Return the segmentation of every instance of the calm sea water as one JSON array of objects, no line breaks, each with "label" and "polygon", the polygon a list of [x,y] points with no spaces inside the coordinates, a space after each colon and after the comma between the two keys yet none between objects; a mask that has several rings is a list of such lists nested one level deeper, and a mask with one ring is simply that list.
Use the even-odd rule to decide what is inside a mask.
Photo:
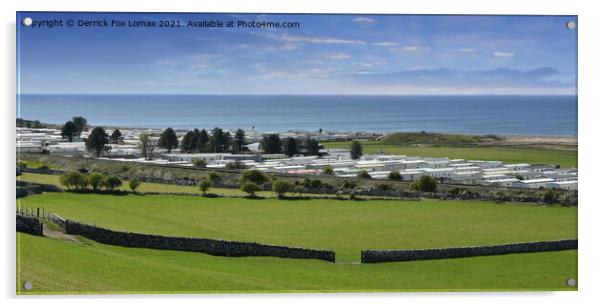
[{"label": "calm sea water", "polygon": [[459,133],[572,136],[577,134],[577,96],[241,96],[175,95],[47,95],[29,94],[19,96],[18,116],[27,119],[37,119],[43,122],[63,123],[74,115],[85,116],[91,124],[136,127],[210,128],[215,127],[249,129],[254,126],[258,131],[315,130],[319,129],[343,131],[368,131],[383,132],[406,131],[450,132]]}]

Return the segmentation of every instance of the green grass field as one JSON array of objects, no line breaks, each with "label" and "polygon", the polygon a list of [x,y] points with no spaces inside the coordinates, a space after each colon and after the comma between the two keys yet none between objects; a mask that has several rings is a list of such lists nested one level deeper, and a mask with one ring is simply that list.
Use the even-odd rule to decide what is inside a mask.
[{"label": "green grass field", "polygon": [[577,209],[573,207],[549,207],[530,205],[499,204],[484,202],[424,200],[420,201],[386,201],[282,200],[274,199],[256,200],[236,198],[208,198],[189,196],[149,195],[127,195],[123,196],[67,193],[45,193],[18,199],[18,205],[25,207],[42,207],[63,217],[112,229],[152,234],[214,238],[323,249],[333,249],[337,254],[337,262],[346,263],[359,261],[360,249],[389,249],[467,246],[543,240],[572,239],[577,237]]},{"label": "green grass field", "polygon": [[[261,257],[232,258],[211,256],[199,253],[117,247],[87,241],[83,244],[18,233],[17,238],[18,249],[17,266],[18,270],[17,287],[19,294],[70,293],[190,293],[213,292],[308,292],[399,291],[486,290],[574,290],[578,287],[567,287],[565,282],[568,277],[577,278],[577,250],[567,251],[408,262],[363,265],[353,264],[334,264],[317,260],[302,260]],[[23,281],[30,281],[34,288],[28,292],[20,289]]]},{"label": "green grass field", "polygon": [[[490,160],[501,161],[509,163],[517,163],[521,162],[534,164],[539,163],[559,165],[562,167],[577,167],[577,152],[569,150],[530,148],[502,147],[452,146],[438,146],[386,145],[377,141],[363,141],[363,154],[374,154],[378,153],[406,155],[411,156],[442,157],[457,158],[473,160]],[[349,149],[352,142],[321,142],[327,148],[340,148]]]}]

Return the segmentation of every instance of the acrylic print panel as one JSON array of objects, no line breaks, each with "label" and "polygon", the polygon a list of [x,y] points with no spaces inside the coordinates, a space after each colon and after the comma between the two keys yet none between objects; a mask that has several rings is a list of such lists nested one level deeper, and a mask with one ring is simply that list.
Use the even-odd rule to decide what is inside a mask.
[{"label": "acrylic print panel", "polygon": [[384,15],[17,12],[17,19],[17,233],[17,294],[313,292],[480,291],[560,291],[577,289],[577,100],[576,77],[577,16]]}]

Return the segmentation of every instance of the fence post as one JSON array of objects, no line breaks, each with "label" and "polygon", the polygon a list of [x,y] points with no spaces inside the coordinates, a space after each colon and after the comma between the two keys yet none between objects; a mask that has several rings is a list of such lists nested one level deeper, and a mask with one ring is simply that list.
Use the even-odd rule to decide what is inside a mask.
[{"label": "fence post", "polygon": [[39,219],[40,217],[40,209],[38,206],[36,213],[37,218]]}]

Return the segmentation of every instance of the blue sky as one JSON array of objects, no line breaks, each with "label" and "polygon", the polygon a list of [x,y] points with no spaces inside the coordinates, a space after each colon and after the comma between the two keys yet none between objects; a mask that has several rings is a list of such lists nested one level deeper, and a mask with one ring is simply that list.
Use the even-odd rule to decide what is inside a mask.
[{"label": "blue sky", "polygon": [[[576,94],[577,31],[566,29],[566,22],[577,17],[557,16],[491,16],[327,15],[137,14],[18,13],[18,58],[20,93],[142,93],[175,94],[411,94]],[[180,20],[184,25],[190,20],[250,21],[255,20],[299,22],[301,27],[294,29],[210,28],[84,28],[72,27],[38,28],[21,26],[20,19],[30,17],[35,21],[55,18],[81,20]]]}]

